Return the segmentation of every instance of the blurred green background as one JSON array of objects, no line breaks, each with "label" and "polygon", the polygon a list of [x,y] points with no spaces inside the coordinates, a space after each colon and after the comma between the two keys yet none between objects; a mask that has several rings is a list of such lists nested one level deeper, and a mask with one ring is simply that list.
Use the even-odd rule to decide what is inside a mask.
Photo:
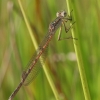
[{"label": "blurred green background", "polygon": [[[35,51],[35,49],[25,23],[17,0],[0,0],[0,100],[7,100],[8,98],[15,89],[19,83],[20,82],[22,73],[24,68],[25,68]],[[73,20],[73,21],[77,21],[76,22],[73,27],[75,32],[77,35],[78,41],[80,45],[81,53],[84,64],[86,75],[90,93],[91,99],[92,100],[100,100],[100,30],[99,32],[100,26],[100,1],[98,0],[71,0],[71,9],[73,9],[73,14],[72,12]],[[48,51],[49,52],[46,61],[48,65],[47,67],[54,83],[57,90],[59,94],[60,100],[85,100],[82,87],[80,78],[76,59],[73,44],[73,40],[69,39],[70,40],[57,41],[57,39],[58,31],[57,31],[50,44]],[[56,17],[56,12],[61,10],[65,10],[67,11],[66,1],[64,0],[21,0],[25,13],[36,39],[39,45],[48,30],[49,23],[55,19]],[[27,86],[22,86],[20,90],[14,98],[14,100],[56,100],[43,70],[41,70],[39,74],[33,82]],[[63,36],[61,37],[66,37],[71,36],[71,32],[70,31],[66,34],[63,28]]]}]

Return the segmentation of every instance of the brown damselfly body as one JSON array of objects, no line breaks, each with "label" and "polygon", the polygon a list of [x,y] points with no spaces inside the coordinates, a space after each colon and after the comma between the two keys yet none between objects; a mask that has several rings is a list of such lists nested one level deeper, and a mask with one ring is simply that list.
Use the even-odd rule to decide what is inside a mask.
[{"label": "brown damselfly body", "polygon": [[36,76],[39,72],[39,71],[41,68],[40,56],[45,54],[46,49],[49,44],[49,43],[52,39],[52,38],[54,35],[57,29],[60,27],[60,30],[58,36],[58,40],[69,39],[77,39],[75,38],[69,37],[65,38],[61,38],[61,31],[62,25],[64,26],[66,34],[70,29],[71,27],[72,29],[72,25],[76,22],[72,23],[69,28],[66,28],[65,24],[68,20],[72,20],[71,16],[68,16],[66,12],[64,11],[59,11],[61,12],[57,12],[57,16],[55,20],[49,24],[48,32],[41,43],[33,56],[28,65],[26,69],[26,70],[23,71],[22,77],[21,81],[18,86],[14,91],[9,98],[9,100],[12,100],[13,98],[19,90],[23,84],[26,85],[28,85]]}]

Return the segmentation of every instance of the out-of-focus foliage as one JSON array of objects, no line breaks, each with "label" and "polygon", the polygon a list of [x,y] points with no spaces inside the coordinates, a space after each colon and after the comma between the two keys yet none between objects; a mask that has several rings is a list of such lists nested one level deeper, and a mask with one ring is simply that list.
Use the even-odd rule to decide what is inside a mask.
[{"label": "out-of-focus foliage", "polygon": [[[12,93],[19,83],[21,79],[21,75],[24,69],[28,63],[35,51],[34,45],[33,45],[28,31],[26,26],[20,9],[17,0],[0,0],[0,100],[7,100],[11,93]],[[84,65],[85,70],[91,97],[92,100],[100,100],[100,94],[99,96],[100,90],[100,54],[100,30],[99,32],[100,26],[100,5],[99,0],[71,0],[73,12],[72,11],[72,16],[75,16],[74,17],[73,21],[77,21],[76,22],[73,27],[75,32],[77,33],[78,42],[79,42],[83,60],[85,67]],[[77,62],[75,56],[72,39],[60,41],[58,43],[57,39],[58,31],[57,31],[49,46],[48,51],[47,61],[48,65],[48,69],[61,99],[62,100],[84,100],[84,96],[83,92],[80,78],[77,66]],[[66,1],[64,0],[21,0],[27,18],[32,29],[38,44],[40,43],[48,30],[49,23],[56,18],[56,12],[62,10],[66,10],[67,12]],[[54,94],[53,94],[50,86],[42,69],[40,73],[37,77],[31,84],[27,86],[23,86],[13,100],[55,100]],[[70,30],[67,34],[66,34],[63,27],[62,33],[63,31],[63,33],[62,37],[66,37],[71,36]]]}]

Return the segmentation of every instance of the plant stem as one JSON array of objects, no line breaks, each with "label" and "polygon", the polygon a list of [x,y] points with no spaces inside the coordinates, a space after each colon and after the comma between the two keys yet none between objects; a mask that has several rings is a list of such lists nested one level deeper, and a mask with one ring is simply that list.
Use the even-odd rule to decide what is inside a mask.
[{"label": "plant stem", "polygon": [[[38,47],[38,46],[34,35],[31,28],[27,19],[23,8],[20,0],[18,0],[19,5],[24,19],[26,25],[29,32],[29,34],[31,38],[33,44],[34,44],[36,50]],[[52,80],[46,67],[46,64],[43,64],[41,63],[43,67],[43,69],[47,78],[48,81],[50,85],[56,99],[56,100],[60,100],[57,98],[59,98],[58,93],[54,85]],[[42,59],[42,58],[43,57],[39,58]]]},{"label": "plant stem", "polygon": [[[74,47],[77,59],[78,67],[80,75],[82,86],[84,94],[85,100],[91,100],[91,99],[89,91],[86,77],[85,73],[84,66],[81,54],[80,48],[78,42],[75,40],[73,40],[74,44]],[[67,4],[68,14],[70,14],[69,0],[66,0]],[[74,37],[76,37],[75,33],[73,29],[71,29],[72,35]],[[77,44],[77,45],[76,46],[76,44]]]}]

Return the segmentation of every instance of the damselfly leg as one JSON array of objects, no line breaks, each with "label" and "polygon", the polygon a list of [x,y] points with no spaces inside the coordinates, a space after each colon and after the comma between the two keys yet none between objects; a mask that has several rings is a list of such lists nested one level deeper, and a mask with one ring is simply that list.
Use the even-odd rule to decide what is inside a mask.
[{"label": "damselfly leg", "polygon": [[[62,25],[61,24],[58,36],[58,41],[68,39],[73,39],[77,40],[77,38],[73,38],[72,36],[64,38],[61,38],[62,31],[61,33],[62,29]],[[75,22],[74,21],[68,29],[66,26],[64,21],[63,24],[66,34],[69,30],[70,30]]]}]

